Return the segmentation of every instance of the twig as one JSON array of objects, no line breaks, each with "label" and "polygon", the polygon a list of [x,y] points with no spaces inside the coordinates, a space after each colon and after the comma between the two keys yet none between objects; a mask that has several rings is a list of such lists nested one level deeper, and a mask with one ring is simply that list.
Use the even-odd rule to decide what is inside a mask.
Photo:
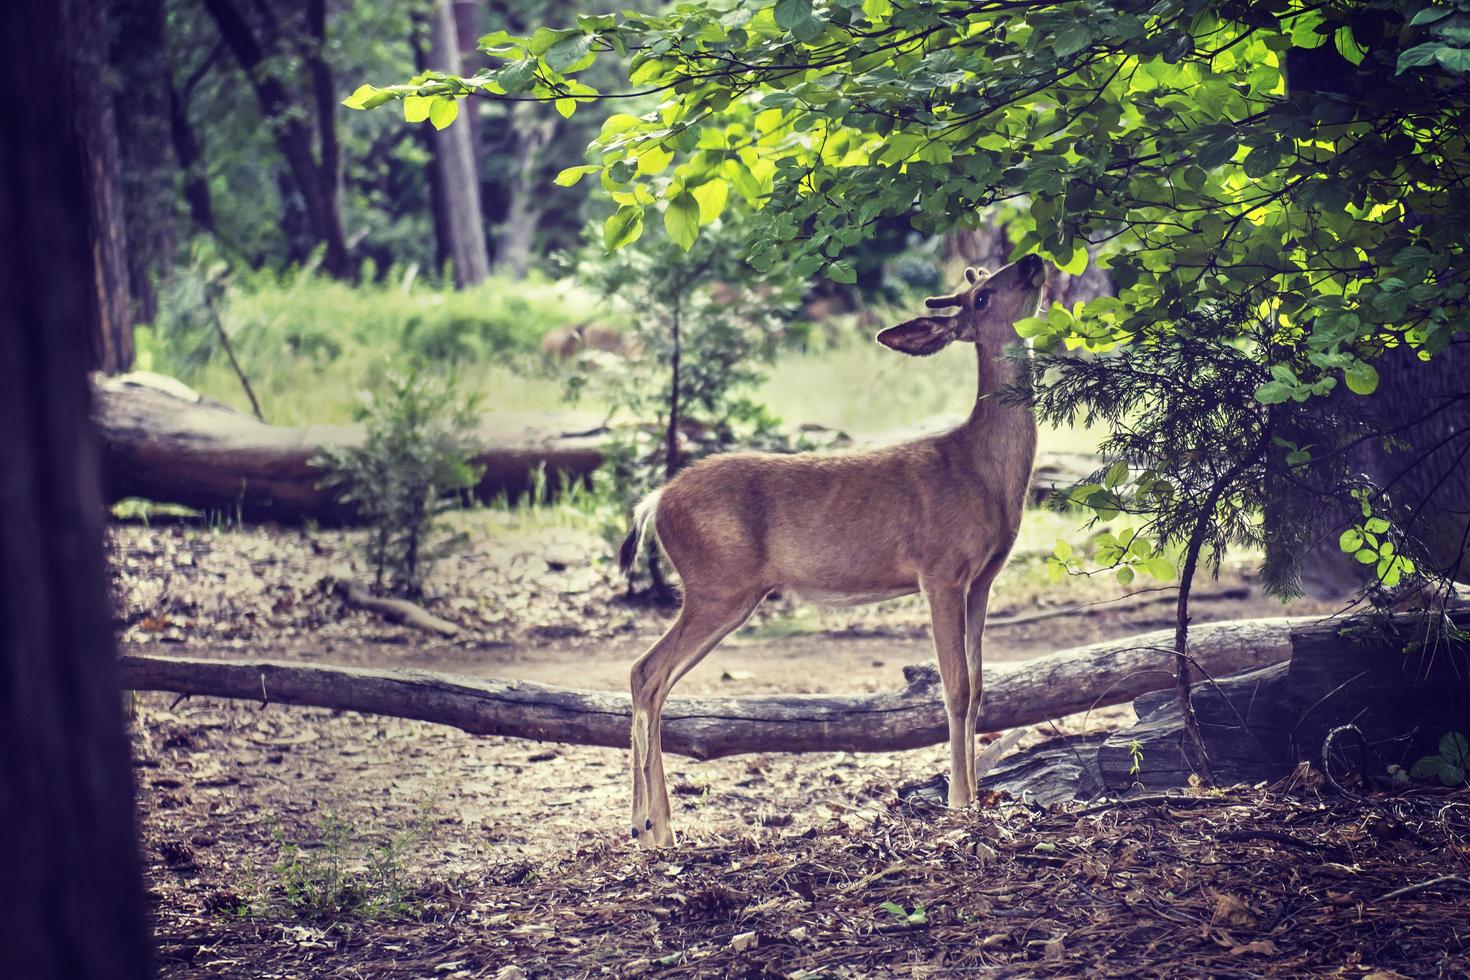
[{"label": "twig", "polygon": [[1101,812],[1121,806],[1126,807],[1137,806],[1141,807],[1159,804],[1167,804],[1191,807],[1222,802],[1215,798],[1196,797],[1162,794],[1151,796],[1144,796],[1105,801],[1079,811],[1073,815],[1079,818]]},{"label": "twig", "polygon": [[[1054,609],[1012,616],[992,617],[986,620],[986,629],[1020,625],[1048,619],[1088,613],[1092,608],[1103,605],[1121,604],[1142,596],[1136,604],[1141,606],[1156,603],[1174,601],[1174,596],[1170,594],[1157,595],[1153,593],[1174,593],[1178,587],[1139,590],[1115,598]],[[1195,599],[1206,600],[1214,599],[1231,600],[1249,597],[1249,589],[1244,587],[1232,587],[1209,593],[1196,594]]]},{"label": "twig", "polygon": [[1265,829],[1243,829],[1245,830],[1222,831],[1213,835],[1217,841],[1238,842],[1260,839],[1269,840],[1290,846],[1312,850],[1325,851],[1339,850],[1329,845],[1316,843],[1281,831]]},{"label": "twig", "polygon": [[419,606],[406,600],[386,598],[373,595],[365,586],[349,580],[338,579],[333,582],[333,588],[346,604],[379,614],[390,621],[404,624],[448,637],[456,635],[459,629],[456,625],[429,613]]},{"label": "twig", "polygon": [[1380,897],[1375,901],[1382,901],[1407,895],[1445,884],[1458,884],[1463,886],[1470,887],[1470,879],[1455,875],[1444,875],[1415,884],[1396,889]]}]

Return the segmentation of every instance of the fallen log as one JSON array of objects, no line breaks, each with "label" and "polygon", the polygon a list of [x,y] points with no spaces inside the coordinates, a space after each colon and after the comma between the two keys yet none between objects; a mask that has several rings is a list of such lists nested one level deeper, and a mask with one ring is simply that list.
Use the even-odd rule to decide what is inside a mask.
[{"label": "fallen log", "polygon": [[[337,524],[353,517],[322,484],[325,473],[312,463],[322,446],[347,447],[362,440],[362,428],[355,425],[290,427],[269,425],[198,395],[169,378],[127,375],[116,378],[93,378],[94,417],[101,440],[104,489],[109,503],[131,497],[225,512],[245,519],[298,522],[308,518]],[[499,413],[485,416],[475,434],[474,462],[484,469],[475,495],[488,501],[503,493],[513,499],[527,490],[542,467],[551,482],[590,475],[601,463],[607,439],[594,416]]]},{"label": "fallen log", "polygon": [[[445,724],[476,734],[615,747],[626,746],[631,713],[627,695],[560,688],[524,681],[485,680],[414,670],[376,670],[311,664],[124,655],[122,665],[125,688],[352,710]],[[702,759],[757,752],[892,751],[938,744],[948,737],[938,669],[926,664],[904,668],[907,685],[899,691],[854,695],[780,695],[671,698],[664,712],[663,745],[667,751]],[[981,731],[1003,730],[1132,699],[1143,692],[1171,687],[1172,632],[1158,631],[1116,641],[1102,642],[1019,663],[999,663],[987,669]],[[1276,663],[1289,654],[1292,634],[1315,619],[1276,618],[1201,625],[1192,632],[1194,653],[1206,670],[1220,675]]]},{"label": "fallen log", "polygon": [[[221,512],[249,520],[349,522],[353,516],[322,483],[324,472],[312,463],[321,448],[351,446],[362,439],[362,428],[354,425],[274,426],[202,397],[171,378],[141,373],[93,380],[94,417],[101,440],[104,490],[109,503],[132,497]],[[473,438],[478,447],[472,460],[484,469],[474,495],[488,501],[502,495],[514,500],[531,488],[542,470],[551,488],[591,476],[601,464],[613,435],[590,413],[496,413],[484,416]],[[1043,453],[1038,456],[1032,494],[1042,498],[1056,486],[1070,485],[1102,466],[1097,458],[1082,453]],[[929,426],[883,437],[890,440],[931,430]],[[871,445],[873,440],[854,441],[841,437],[831,445]]]}]

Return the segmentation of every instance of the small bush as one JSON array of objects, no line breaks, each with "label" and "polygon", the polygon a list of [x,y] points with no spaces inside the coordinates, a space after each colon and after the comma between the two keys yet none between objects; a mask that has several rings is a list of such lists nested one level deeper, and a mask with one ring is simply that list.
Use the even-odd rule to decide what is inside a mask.
[{"label": "small bush", "polygon": [[440,532],[438,519],[445,509],[456,505],[455,495],[471,489],[479,480],[481,469],[469,462],[474,448],[470,438],[477,416],[475,399],[461,396],[452,380],[430,381],[418,366],[402,372],[390,373],[378,393],[364,396],[359,416],[365,431],[361,444],[343,449],[325,449],[316,462],[330,473],[326,481],[337,489],[340,502],[355,510],[370,526],[363,550],[375,573],[375,588],[414,597],[422,593],[422,584],[434,562],[462,546],[464,535]]},{"label": "small bush", "polygon": [[346,918],[369,919],[421,919],[434,910],[406,863],[409,855],[421,844],[424,829],[421,823],[396,833],[383,833],[370,838],[354,835],[351,825],[339,816],[329,813],[307,832],[308,841],[290,840],[279,826],[273,832],[279,855],[267,879],[248,861],[242,868],[241,894],[230,893],[229,901],[219,904],[220,910],[236,916],[264,915],[290,917],[315,922],[330,922]]}]

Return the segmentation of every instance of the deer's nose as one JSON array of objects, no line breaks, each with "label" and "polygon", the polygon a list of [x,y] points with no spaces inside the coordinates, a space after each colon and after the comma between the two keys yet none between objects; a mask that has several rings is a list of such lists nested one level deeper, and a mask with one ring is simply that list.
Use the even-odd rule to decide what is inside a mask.
[{"label": "deer's nose", "polygon": [[1019,271],[1023,280],[1033,287],[1042,286],[1046,277],[1046,272],[1044,264],[1041,258],[1033,253],[1022,258],[1019,262]]}]

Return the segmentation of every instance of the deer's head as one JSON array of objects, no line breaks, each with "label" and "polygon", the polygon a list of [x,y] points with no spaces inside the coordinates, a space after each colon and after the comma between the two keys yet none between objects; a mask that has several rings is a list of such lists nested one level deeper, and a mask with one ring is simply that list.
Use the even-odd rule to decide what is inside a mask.
[{"label": "deer's head", "polygon": [[974,268],[966,269],[967,286],[952,295],[925,299],[926,306],[932,309],[959,308],[957,314],[925,316],[908,321],[879,332],[877,342],[906,354],[921,356],[933,354],[955,341],[1001,345],[1015,337],[1012,327],[1016,321],[1035,314],[1047,276],[1045,265],[1039,256],[1032,254],[993,273]]}]

